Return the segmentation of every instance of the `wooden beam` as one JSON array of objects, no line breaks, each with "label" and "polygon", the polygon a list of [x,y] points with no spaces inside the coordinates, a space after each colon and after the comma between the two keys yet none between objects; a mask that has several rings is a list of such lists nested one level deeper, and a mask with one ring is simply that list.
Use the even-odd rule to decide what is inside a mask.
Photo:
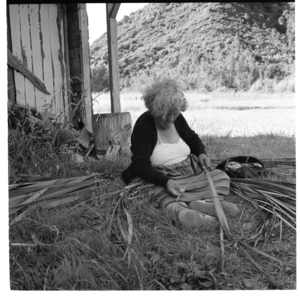
[{"label": "wooden beam", "polygon": [[[28,4],[21,4],[20,6],[19,4],[20,20],[20,28],[21,40],[22,56],[22,60],[21,60],[26,67],[31,71],[33,71],[32,58],[32,48],[30,32],[30,25],[29,8]],[[25,79],[25,89],[26,103],[30,106],[36,107],[36,99],[34,86],[29,80]],[[15,20],[10,20],[13,21]]]},{"label": "wooden beam", "polygon": [[117,15],[119,8],[121,4],[122,3],[107,3],[108,14],[109,18],[115,19]]},{"label": "wooden beam", "polygon": [[[16,92],[15,85],[14,72],[12,68],[8,67],[7,66],[8,84],[8,98],[12,103],[16,103]],[[7,48],[11,53],[12,51],[12,46],[11,35],[10,22],[9,5],[7,5],[6,15],[7,21],[6,20],[7,26]]]},{"label": "wooden beam", "polygon": [[[36,76],[42,80],[44,79],[44,75],[42,59],[42,43],[40,40],[41,36],[40,33],[40,24],[39,20],[40,12],[39,5],[34,4],[29,4],[30,29],[31,42],[32,54],[32,68],[33,72]],[[44,109],[46,101],[46,94],[41,91],[37,88],[34,89],[36,102],[35,107],[38,110]]]},{"label": "wooden beam", "polygon": [[120,81],[119,72],[118,53],[117,30],[117,22],[114,18],[109,18],[109,3],[106,4],[107,10],[107,36],[108,46],[109,68],[110,87],[111,105],[111,112],[113,113],[117,112],[121,112],[120,95]]},{"label": "wooden beam", "polygon": [[68,116],[69,122],[71,119],[72,109],[71,105],[72,101],[71,90],[71,86],[70,67],[69,46],[68,39],[68,30],[67,11],[67,5],[69,4],[62,4],[63,10],[63,18],[64,42],[65,53],[66,69],[66,80],[67,86],[66,86],[68,91],[67,92],[67,105],[66,109],[68,112]]},{"label": "wooden beam", "polygon": [[8,67],[7,68],[8,86],[7,92],[8,94],[8,98],[12,103],[16,103],[16,96],[15,87],[14,72],[12,68]]},{"label": "wooden beam", "polygon": [[[22,39],[20,29],[20,16],[19,5],[9,5],[9,14],[10,24],[11,36],[13,36],[13,38],[11,38],[12,48],[12,54],[16,56],[19,60],[23,62],[22,51],[21,41]],[[26,104],[25,80],[24,76],[21,72],[14,71],[14,83],[16,91],[15,93],[16,95],[16,103],[19,104]]]},{"label": "wooden beam", "polygon": [[81,52],[82,58],[81,63],[82,67],[82,74],[83,92],[85,95],[85,128],[91,133],[93,132],[92,127],[92,117],[93,113],[92,108],[92,99],[90,85],[91,84],[90,77],[90,55],[88,31],[88,18],[86,10],[86,4],[80,4],[79,17],[79,28],[81,32]]},{"label": "wooden beam", "polygon": [[7,64],[14,69],[20,72],[21,73],[41,91],[46,94],[49,95],[51,95],[47,90],[43,82],[30,70],[20,61],[19,61],[17,57],[15,57],[9,50],[7,51],[8,57]]}]

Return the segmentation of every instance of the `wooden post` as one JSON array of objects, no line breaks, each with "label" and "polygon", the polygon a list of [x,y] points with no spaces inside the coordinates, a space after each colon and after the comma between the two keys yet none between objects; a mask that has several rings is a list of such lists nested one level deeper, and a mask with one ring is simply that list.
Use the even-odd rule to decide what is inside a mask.
[{"label": "wooden post", "polygon": [[121,112],[120,95],[120,80],[119,73],[118,54],[117,31],[117,22],[115,18],[119,9],[120,3],[106,3],[107,30],[108,51],[109,63],[110,90],[111,98],[111,113],[117,112]]},{"label": "wooden post", "polygon": [[95,146],[97,153],[104,155],[109,153],[107,152],[112,152],[116,155],[120,151],[120,155],[129,155],[130,151],[131,122],[131,116],[129,112],[124,112],[120,113],[115,113],[97,114],[93,115],[93,137]]},{"label": "wooden post", "polygon": [[63,10],[63,21],[64,41],[65,55],[66,67],[65,65],[66,71],[66,88],[67,90],[65,100],[66,100],[65,105],[67,117],[70,123],[72,111],[71,102],[72,104],[71,91],[70,93],[71,88],[70,65],[69,52],[68,33],[67,9],[67,4],[62,4]]},{"label": "wooden post", "polygon": [[81,47],[82,61],[81,59],[82,70],[83,94],[85,94],[85,115],[86,119],[85,128],[92,134],[92,101],[90,85],[90,57],[88,37],[88,23],[86,9],[86,4],[80,4],[81,6],[79,12],[79,28],[81,31]]}]

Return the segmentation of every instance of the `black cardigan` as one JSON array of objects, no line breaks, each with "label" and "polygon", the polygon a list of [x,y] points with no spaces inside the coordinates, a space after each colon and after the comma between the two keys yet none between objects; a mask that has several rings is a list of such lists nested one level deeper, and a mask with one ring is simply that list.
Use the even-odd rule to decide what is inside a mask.
[{"label": "black cardigan", "polygon": [[[124,181],[128,183],[133,178],[137,176],[148,182],[165,187],[170,178],[165,175],[154,168],[151,164],[150,158],[157,142],[157,131],[154,119],[148,111],[145,111],[136,121],[131,137],[132,164],[122,173]],[[190,128],[182,114],[180,113],[174,123],[176,129],[179,135],[187,144],[191,150],[191,154],[198,156],[201,154],[206,154],[205,148],[199,136]]]}]

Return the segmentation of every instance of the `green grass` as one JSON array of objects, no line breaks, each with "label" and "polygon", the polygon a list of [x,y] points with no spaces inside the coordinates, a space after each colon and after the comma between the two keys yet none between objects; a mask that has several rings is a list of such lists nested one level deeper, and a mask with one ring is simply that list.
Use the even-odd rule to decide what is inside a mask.
[{"label": "green grass", "polygon": [[[260,266],[274,280],[272,285],[264,274],[257,271],[237,248],[225,237],[224,270],[220,271],[220,245],[219,228],[187,230],[178,223],[177,219],[154,207],[149,202],[149,192],[145,189],[133,189],[124,195],[124,202],[132,219],[133,235],[129,253],[125,254],[127,247],[121,232],[123,226],[125,234],[127,229],[126,217],[124,211],[119,213],[120,222],[112,216],[118,200],[119,195],[111,195],[107,198],[99,198],[100,194],[110,193],[125,186],[120,178],[120,173],[131,161],[127,158],[111,161],[86,159],[85,163],[78,165],[69,158],[65,158],[60,169],[47,178],[62,178],[70,176],[82,176],[97,172],[101,172],[101,178],[105,180],[100,192],[86,202],[69,204],[51,209],[38,208],[19,222],[10,227],[9,233],[10,249],[10,282],[12,290],[177,290],[187,289],[206,290],[296,289],[296,233],[286,226],[276,225],[267,241],[258,241],[256,248],[285,263],[283,264],[254,253],[250,254]],[[198,126],[206,132],[199,132],[211,159],[225,159],[230,156],[249,155],[261,158],[278,158],[295,157],[295,131],[290,127],[284,135],[275,127],[271,133],[268,128],[253,135],[247,130],[244,135],[235,135],[224,126],[228,124],[225,120],[219,130],[211,134],[208,126]],[[241,211],[240,216],[227,219],[232,232],[241,238],[247,238],[254,232],[261,219],[260,215],[249,202],[231,194],[225,199],[237,204]],[[230,107],[250,103],[254,99],[248,94],[237,94],[222,103]],[[295,182],[294,171],[284,166],[272,169],[288,182]],[[137,105],[144,106],[140,99],[132,99],[133,94],[121,94],[122,104],[130,111],[130,106]],[[295,112],[291,109],[280,108],[286,106],[292,106],[292,98],[278,99],[274,101],[275,110]],[[267,95],[254,103],[260,106],[272,106],[272,96]],[[41,177],[46,177],[48,161],[41,160],[37,165]],[[222,95],[217,94],[213,97],[202,95],[203,104],[211,104],[221,99]],[[33,246],[32,234],[49,246]],[[242,102],[243,96],[248,96],[248,103]],[[206,112],[211,109],[200,109],[199,114]],[[141,109],[136,108],[136,114],[141,113]],[[275,121],[271,123],[275,126],[281,121]],[[204,125],[206,119],[198,119]],[[274,181],[282,179],[272,176]],[[30,175],[27,180],[35,180]],[[238,114],[243,111],[232,110]],[[253,113],[258,110],[248,109]]]}]

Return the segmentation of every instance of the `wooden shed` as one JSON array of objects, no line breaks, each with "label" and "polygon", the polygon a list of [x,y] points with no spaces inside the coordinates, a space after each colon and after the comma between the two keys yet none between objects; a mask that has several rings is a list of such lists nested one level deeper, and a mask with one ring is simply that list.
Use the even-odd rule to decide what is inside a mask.
[{"label": "wooden shed", "polygon": [[129,112],[122,113],[120,101],[118,53],[117,34],[117,24],[116,17],[121,3],[106,3],[110,87],[111,103],[111,114],[93,114],[90,84],[91,79],[88,25],[88,19],[85,3],[62,3],[42,4],[7,4],[8,86],[8,97],[11,102],[34,109],[41,112],[46,111],[63,122],[67,120],[72,123],[78,129],[84,128],[82,132],[87,142],[92,133],[96,150],[101,153],[111,152],[128,154],[129,149],[131,126],[131,117]]},{"label": "wooden shed", "polygon": [[90,87],[90,73],[88,31],[88,21],[86,9],[86,4],[72,3],[54,4],[7,4],[7,33],[8,67],[8,97],[11,102],[21,105],[26,105],[39,111],[47,110],[59,118],[73,120],[73,118],[82,120],[86,129],[92,133],[92,101]]}]

